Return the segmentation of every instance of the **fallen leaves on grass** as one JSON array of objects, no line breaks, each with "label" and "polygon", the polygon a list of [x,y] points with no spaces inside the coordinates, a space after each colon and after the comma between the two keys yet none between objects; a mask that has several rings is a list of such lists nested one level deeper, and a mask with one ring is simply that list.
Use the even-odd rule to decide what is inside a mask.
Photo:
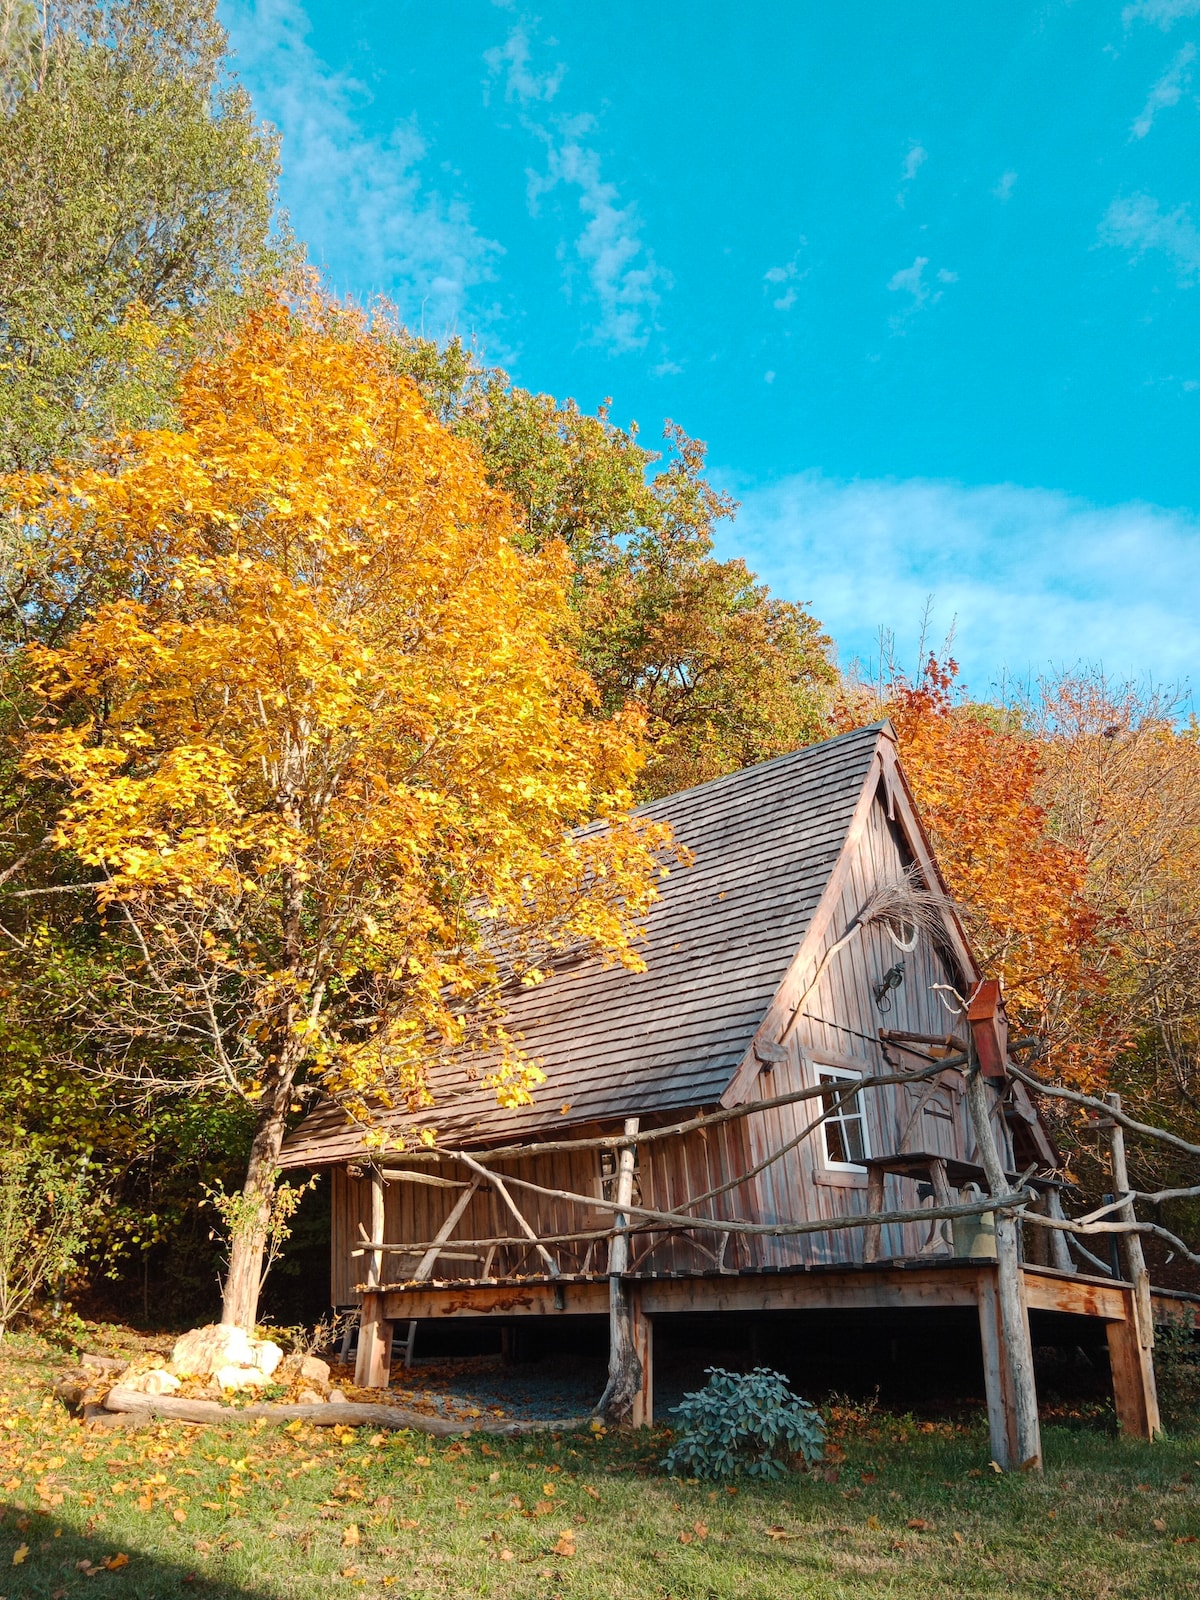
[{"label": "fallen leaves on grass", "polygon": [[13,1551],[12,1561],[12,1565],[16,1566],[22,1564],[28,1556],[29,1552],[29,1547],[26,1543],[22,1543]]},{"label": "fallen leaves on grass", "polygon": [[345,1528],[342,1537],[342,1546],[347,1548],[352,1547],[356,1547],[360,1542],[360,1531],[357,1524],[352,1523]]},{"label": "fallen leaves on grass", "polygon": [[553,1547],[553,1554],[565,1557],[572,1557],[576,1554],[575,1537],[573,1530],[569,1529],[562,1530],[556,1543]]}]

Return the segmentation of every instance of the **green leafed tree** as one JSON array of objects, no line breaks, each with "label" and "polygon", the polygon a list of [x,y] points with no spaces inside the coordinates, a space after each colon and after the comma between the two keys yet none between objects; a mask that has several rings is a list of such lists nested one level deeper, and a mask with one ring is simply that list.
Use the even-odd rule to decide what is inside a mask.
[{"label": "green leafed tree", "polygon": [[225,35],[217,20],[214,0],[0,0],[0,470],[39,469],[85,440],[162,418],[170,410],[176,364],[172,346],[192,340],[199,322],[230,317],[244,287],[279,268],[288,247],[271,237],[278,160],[276,136],[254,120],[247,94],[228,79]]}]

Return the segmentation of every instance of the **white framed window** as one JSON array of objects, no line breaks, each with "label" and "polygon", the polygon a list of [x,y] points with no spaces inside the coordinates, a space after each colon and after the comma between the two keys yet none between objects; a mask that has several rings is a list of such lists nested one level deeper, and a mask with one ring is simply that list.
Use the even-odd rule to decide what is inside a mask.
[{"label": "white framed window", "polygon": [[871,1153],[865,1111],[861,1095],[845,1101],[839,1107],[838,1099],[861,1075],[853,1071],[816,1064],[817,1085],[829,1087],[820,1097],[821,1108],[827,1119],[820,1126],[826,1168],[837,1171],[863,1172]]}]

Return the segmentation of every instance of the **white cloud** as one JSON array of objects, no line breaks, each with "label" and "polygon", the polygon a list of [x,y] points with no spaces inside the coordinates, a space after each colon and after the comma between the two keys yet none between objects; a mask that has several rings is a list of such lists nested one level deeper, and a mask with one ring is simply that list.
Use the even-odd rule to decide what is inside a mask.
[{"label": "white cloud", "polygon": [[995,198],[1006,203],[1010,198],[1018,178],[1018,174],[1012,170],[1008,170],[1001,176],[992,192]]},{"label": "white cloud", "polygon": [[1181,283],[1192,284],[1200,272],[1200,231],[1192,221],[1186,203],[1169,213],[1161,212],[1157,199],[1145,194],[1114,200],[1100,225],[1100,242],[1127,249],[1138,259],[1149,250],[1166,254],[1178,271]]},{"label": "white cloud", "polygon": [[920,168],[928,160],[928,153],[920,143],[914,140],[910,145],[903,161],[901,175],[901,186],[896,196],[897,205],[904,207],[908,188],[915,178]]},{"label": "white cloud", "polygon": [[1143,110],[1132,125],[1131,137],[1140,140],[1150,132],[1156,114],[1159,110],[1176,105],[1189,84],[1191,77],[1191,66],[1196,54],[1195,45],[1189,42],[1183,46],[1166,72],[1152,87]]},{"label": "white cloud", "polygon": [[530,40],[523,24],[516,25],[505,43],[484,55],[492,78],[503,82],[505,99],[521,106],[521,124],[543,144],[546,160],[545,171],[528,173],[528,196],[531,213],[537,216],[540,200],[561,186],[578,190],[578,209],[585,221],[569,250],[583,268],[599,313],[592,336],[617,354],[646,348],[660,301],[659,288],[669,281],[641,237],[642,224],[635,203],[623,203],[618,187],[603,175],[601,159],[591,140],[598,127],[592,115],[551,114],[544,108],[557,94],[566,69],[560,64],[541,76],[532,69]]},{"label": "white cloud", "polygon": [[1139,503],[1102,508],[1057,492],[1003,484],[973,488],[931,480],[841,482],[810,472],[740,495],[741,512],[722,542],[726,554],[741,553],[778,594],[809,602],[838,642],[844,660],[870,657],[881,627],[895,631],[901,654],[912,660],[927,599],[933,596],[935,628],[940,634],[955,626],[955,651],[968,682],[981,691],[1004,669],[1017,677],[1055,663],[1100,662],[1114,672],[1183,679],[1200,668],[1200,623],[1192,578],[1200,557],[1200,519]]},{"label": "white cloud", "polygon": [[524,105],[537,101],[548,102],[554,98],[566,73],[566,66],[560,62],[541,76],[532,70],[529,37],[523,25],[517,25],[503,44],[485,52],[484,59],[492,78],[503,77],[506,100]]},{"label": "white cloud", "polygon": [[1137,20],[1156,24],[1164,31],[1169,30],[1177,20],[1200,13],[1200,0],[1136,0],[1131,4],[1127,5],[1122,12],[1122,20],[1126,27]]},{"label": "white cloud", "polygon": [[358,110],[370,97],[359,83],[328,68],[308,43],[310,24],[299,0],[226,0],[221,13],[236,53],[236,67],[259,113],[274,123],[282,134],[282,190],[292,224],[315,263],[327,270],[336,291],[349,279],[392,297],[411,326],[440,334],[458,326],[467,309],[470,290],[491,276],[490,263],[500,247],[475,231],[466,205],[429,187],[423,170],[429,150],[414,119],[398,123],[385,138],[364,133]]},{"label": "white cloud", "polygon": [[892,292],[906,292],[912,295],[915,306],[922,306],[929,297],[930,291],[923,279],[924,270],[928,263],[928,257],[918,256],[910,267],[896,271],[887,284],[888,290]]},{"label": "white cloud", "polygon": [[[910,298],[901,311],[889,319],[894,332],[902,332],[909,320],[929,305],[936,304],[942,297],[944,290],[934,288],[925,276],[925,270],[929,265],[929,257],[917,256],[910,267],[899,270],[892,275],[887,285],[888,292],[907,294]],[[942,268],[935,273],[937,283],[948,285],[958,281],[958,273]]]},{"label": "white cloud", "polygon": [[799,247],[793,256],[785,265],[771,267],[763,274],[763,282],[772,288],[784,291],[772,299],[773,308],[782,311],[789,310],[796,303],[797,297],[795,285],[807,276],[807,271],[802,271],[799,264],[800,256],[806,245],[806,240],[801,239]]}]

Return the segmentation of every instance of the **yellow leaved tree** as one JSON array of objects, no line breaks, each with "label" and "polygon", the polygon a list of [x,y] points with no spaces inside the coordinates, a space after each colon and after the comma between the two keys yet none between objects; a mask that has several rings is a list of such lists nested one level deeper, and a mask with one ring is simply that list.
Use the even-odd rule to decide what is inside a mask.
[{"label": "yellow leaved tree", "polygon": [[318,1086],[361,1108],[372,1095],[425,1104],[424,1073],[433,1052],[486,1042],[499,1049],[496,1094],[518,1104],[541,1075],[501,1029],[498,999],[506,983],[535,982],[558,953],[586,949],[637,966],[636,933],[670,855],[669,833],[629,817],[630,789],[642,757],[637,718],[599,715],[591,683],[568,646],[570,562],[562,546],[523,550],[506,495],[490,487],[475,446],[446,432],[361,323],[316,297],[301,305],[272,304],[249,321],[227,351],[185,376],[179,430],[132,435],[87,469],[9,480],[8,497],[40,577],[44,618],[24,663],[36,708],[22,758],[26,772],[63,786],[55,846],[77,864],[120,956],[94,1000],[96,1049],[119,1070],[138,1072],[148,1038],[168,1041],[175,1064],[166,1082],[222,1082],[255,1103],[257,1123],[231,1247],[223,1320],[253,1324],[286,1118]]}]

